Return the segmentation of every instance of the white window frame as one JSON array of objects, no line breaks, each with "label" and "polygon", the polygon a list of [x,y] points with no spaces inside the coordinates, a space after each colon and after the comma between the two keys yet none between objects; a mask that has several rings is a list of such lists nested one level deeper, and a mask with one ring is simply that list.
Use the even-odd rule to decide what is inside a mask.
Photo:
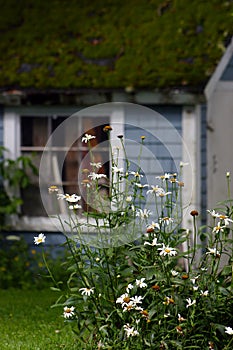
[{"label": "white window frame", "polygon": [[[4,111],[3,120],[3,130],[4,138],[3,136],[4,147],[8,150],[7,155],[8,158],[15,159],[20,155],[20,117],[23,116],[48,116],[70,116],[78,111],[81,117],[96,117],[104,115],[108,115],[110,118],[110,123],[113,127],[111,134],[110,132],[112,146],[120,147],[120,142],[117,136],[120,135],[124,135],[124,122],[125,118],[124,107],[123,103],[113,102],[115,103],[107,104],[97,105],[92,108],[69,107],[58,106],[46,107],[30,107],[6,107]],[[56,232],[58,230],[54,224],[54,220],[48,217],[34,217],[24,216],[20,217],[16,216],[10,218],[12,228],[18,231],[33,231]],[[123,159],[122,154],[119,154],[119,158],[121,159],[122,163],[119,163],[119,166],[123,166]]]}]

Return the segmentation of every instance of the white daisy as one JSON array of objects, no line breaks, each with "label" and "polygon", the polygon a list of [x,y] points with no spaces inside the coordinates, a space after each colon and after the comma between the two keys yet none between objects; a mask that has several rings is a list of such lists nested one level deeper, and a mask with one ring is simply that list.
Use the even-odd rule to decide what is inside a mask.
[{"label": "white daisy", "polygon": [[176,277],[179,273],[177,271],[173,270],[171,270],[171,273],[173,277]]},{"label": "white daisy", "polygon": [[38,236],[34,237],[34,244],[38,245],[45,242],[46,236],[42,233],[41,232]]},{"label": "white daisy", "polygon": [[130,327],[130,325],[128,324],[124,325],[123,327],[126,333],[127,338],[131,336],[135,336],[139,335],[139,332],[138,331],[133,328],[135,327]]},{"label": "white daisy", "polygon": [[64,318],[68,319],[74,316],[74,312],[75,308],[72,306],[70,307],[66,306],[65,305],[63,314]]},{"label": "white daisy", "polygon": [[122,306],[126,304],[130,301],[130,298],[128,293],[125,293],[123,294],[119,297],[117,298],[116,303],[118,303],[122,304]]},{"label": "white daisy", "polygon": [[70,210],[75,209],[80,209],[83,207],[81,205],[77,204],[73,205],[69,205],[69,209],[72,209]]},{"label": "white daisy", "polygon": [[151,185],[152,190],[151,188],[149,191],[148,189],[147,194],[153,194],[153,193],[157,195],[157,196],[165,190],[157,185],[155,186]]},{"label": "white daisy", "polygon": [[128,202],[128,203],[132,201],[133,197],[131,195],[126,197],[126,202]]},{"label": "white daisy", "polygon": [[157,237],[155,237],[152,242],[152,243],[146,241],[145,243],[144,241],[144,245],[148,245],[153,246],[162,245],[159,243],[157,243]]},{"label": "white daisy", "polygon": [[80,290],[82,295],[90,296],[93,292],[94,294],[94,287],[90,288],[81,288],[80,287],[79,292]]},{"label": "white daisy", "polygon": [[202,296],[206,296],[204,297],[208,296],[209,292],[208,290],[204,291],[204,293],[201,289],[200,294]]},{"label": "white daisy", "polygon": [[159,219],[160,223],[166,223],[164,224],[168,225],[174,221],[174,219],[168,217],[164,217]]},{"label": "white daisy", "polygon": [[59,200],[63,200],[64,198],[67,202],[72,203],[74,203],[80,200],[81,198],[81,196],[79,196],[76,194],[68,195],[70,194],[63,194],[59,193],[58,195],[57,193],[57,199]]},{"label": "white daisy", "polygon": [[143,281],[145,281],[145,278],[141,278],[140,280],[136,279],[136,286],[141,287],[139,288],[143,288],[147,287],[147,284]]},{"label": "white daisy", "polygon": [[173,192],[165,192],[163,189],[161,192],[157,194],[159,197],[164,197],[172,193]]},{"label": "white daisy", "polygon": [[189,299],[186,299],[187,303],[186,308],[187,308],[195,304],[196,304],[196,300],[191,300],[191,298],[187,298]]},{"label": "white daisy", "polygon": [[140,183],[135,183],[134,185],[138,187],[139,188],[143,189],[144,188],[149,187],[149,185],[148,184],[144,184],[144,185]]},{"label": "white daisy", "polygon": [[217,233],[224,232],[224,228],[227,226],[221,226],[221,222],[219,221],[215,227],[214,227],[212,232],[215,233]]},{"label": "white daisy", "polygon": [[164,173],[166,174],[159,176],[157,176],[155,177],[164,181],[169,179],[169,178],[173,176],[173,174],[168,173]]},{"label": "white daisy", "polygon": [[135,176],[133,177],[139,178],[139,179],[143,177],[143,175],[138,172],[131,171],[128,173]]},{"label": "white daisy", "polygon": [[123,168],[119,168],[116,166],[112,166],[112,171],[115,173],[121,173],[125,170]]},{"label": "white daisy", "polygon": [[136,216],[142,218],[140,219],[150,218],[148,217],[152,214],[150,210],[146,209],[142,210],[143,209],[139,209],[136,214]]},{"label": "white daisy", "polygon": [[97,168],[95,169],[99,169],[103,166],[102,165],[100,162],[94,163],[96,162],[90,162],[90,164],[91,166]]},{"label": "white daisy", "polygon": [[173,248],[168,246],[165,246],[164,243],[162,248],[158,248],[159,251],[160,249],[160,255],[167,256],[165,255],[173,256],[177,255],[177,251]]},{"label": "white daisy", "polygon": [[160,225],[159,224],[154,222],[153,220],[151,224],[147,226],[147,230],[154,229],[152,230],[156,229],[160,230]]},{"label": "white daisy", "polygon": [[49,193],[58,192],[59,190],[57,186],[55,185],[51,185],[48,189],[48,191]]},{"label": "white daisy", "polygon": [[137,306],[137,304],[141,304],[143,299],[143,297],[141,296],[133,296],[135,297],[131,297],[130,300],[133,304],[133,306]]},{"label": "white daisy", "polygon": [[97,137],[89,134],[85,134],[84,138],[83,136],[82,138],[82,142],[87,143],[92,139],[96,138]]},{"label": "white daisy", "polygon": [[178,321],[181,322],[185,321],[187,319],[183,318],[178,312]]},{"label": "white daisy", "polygon": [[225,333],[230,334],[228,335],[233,335],[233,329],[230,327],[225,327]]},{"label": "white daisy", "polygon": [[102,178],[106,178],[107,176],[104,174],[100,174],[92,172],[87,176],[91,178],[91,180],[97,180]]},{"label": "white daisy", "polygon": [[220,252],[215,248],[206,248],[210,251],[206,252],[206,255],[210,254],[216,256],[214,257],[219,257],[220,256]]},{"label": "white daisy", "polygon": [[129,283],[126,288],[127,293],[129,293],[131,289],[135,288],[134,287],[131,283]]}]

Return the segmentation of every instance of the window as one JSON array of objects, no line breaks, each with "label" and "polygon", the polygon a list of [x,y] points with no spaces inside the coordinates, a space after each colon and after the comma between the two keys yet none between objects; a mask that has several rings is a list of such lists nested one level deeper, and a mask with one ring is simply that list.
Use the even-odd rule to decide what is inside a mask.
[{"label": "window", "polygon": [[[21,191],[21,195],[24,203],[21,209],[22,217],[18,218],[17,229],[31,229],[36,230],[36,226],[41,230],[53,230],[49,224],[47,211],[44,208],[41,198],[41,191],[47,194],[46,200],[51,201],[51,197],[48,193],[48,186],[55,185],[63,189],[64,193],[80,193],[79,183],[81,182],[83,176],[88,176],[79,169],[90,168],[90,161],[101,162],[102,166],[99,172],[109,175],[109,149],[107,143],[107,134],[103,131],[103,127],[116,121],[118,122],[115,131],[116,135],[123,133],[122,111],[118,108],[115,109],[103,108],[91,110],[86,109],[83,113],[78,112],[75,116],[75,127],[71,127],[65,122],[72,113],[57,110],[56,113],[51,113],[51,110],[35,110],[28,108],[20,108],[17,113],[6,110],[4,116],[4,144],[6,148],[10,149],[12,157],[16,157],[20,155],[31,155],[34,163],[39,168],[42,155],[46,158],[47,165],[39,186],[38,177],[30,173],[31,183],[29,187]],[[91,141],[94,148],[93,153],[93,159],[90,159],[88,145],[80,140],[85,133],[97,136]],[[59,201],[59,212],[65,215],[66,211],[63,201]],[[58,137],[50,138],[54,131],[59,129],[59,125],[62,129]],[[53,203],[50,204],[52,209]]]},{"label": "window", "polygon": [[[109,150],[105,141],[107,141],[107,134],[103,131],[103,127],[109,123],[109,117],[93,117],[77,118],[77,123],[71,125],[77,129],[69,130],[69,124],[63,123],[66,119],[66,117],[55,116],[47,117],[21,116],[21,120],[20,124],[21,142],[20,148],[21,154],[32,156],[35,165],[39,168],[42,153],[46,151],[46,155],[48,167],[46,176],[42,177],[43,181],[41,185],[47,193],[49,185],[56,185],[63,188],[64,193],[80,193],[80,189],[78,185],[80,181],[79,177],[80,167],[90,169],[90,165],[91,160],[89,154],[88,144],[81,141],[82,137],[80,136],[86,133],[97,136],[91,141],[92,147],[99,145],[96,152],[94,148],[93,161],[103,164],[99,172],[109,175]],[[31,185],[22,191],[23,206],[22,207],[22,214],[32,216],[47,216],[40,199],[40,190],[37,176],[31,176]],[[62,124],[63,131],[59,138],[52,138],[51,144],[46,146],[49,136]],[[70,148],[68,145],[71,134],[75,140]],[[60,211],[64,213],[64,209],[61,205]],[[51,196],[48,195],[48,201]]]}]

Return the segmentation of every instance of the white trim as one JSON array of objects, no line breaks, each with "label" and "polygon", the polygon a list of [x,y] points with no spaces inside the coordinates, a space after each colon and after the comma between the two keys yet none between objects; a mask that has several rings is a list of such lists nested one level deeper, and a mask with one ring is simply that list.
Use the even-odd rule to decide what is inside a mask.
[{"label": "white trim", "polygon": [[209,81],[206,86],[204,91],[207,98],[209,100],[214,91],[216,87],[216,86],[220,79],[232,56],[233,54],[233,37],[231,41],[231,42],[227,48],[218,65],[215,71],[211,77]]},{"label": "white trim", "polygon": [[13,112],[5,110],[3,116],[3,143],[4,147],[8,150],[6,154],[7,158],[16,159],[20,154],[20,130],[19,115]]},{"label": "white trim", "polygon": [[233,91],[233,81],[219,81],[216,86],[215,91]]},{"label": "white trim", "polygon": [[183,227],[192,231],[193,233],[193,219],[190,213],[193,210],[197,210],[200,214],[201,204],[201,137],[201,106],[199,105],[195,107],[184,107],[182,113],[182,121],[183,149],[183,162],[188,162],[189,165],[183,167],[183,179],[184,183],[183,194],[183,203],[186,203],[190,205],[184,210]]}]

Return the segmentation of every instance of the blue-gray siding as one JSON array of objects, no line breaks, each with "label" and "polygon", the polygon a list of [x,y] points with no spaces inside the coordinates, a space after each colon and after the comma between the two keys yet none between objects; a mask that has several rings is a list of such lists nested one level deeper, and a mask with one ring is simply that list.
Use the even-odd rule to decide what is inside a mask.
[{"label": "blue-gray siding", "polygon": [[[178,106],[150,106],[150,109],[143,110],[143,107],[137,106],[133,111],[131,107],[126,110],[125,127],[126,147],[129,157],[132,162],[138,163],[138,153],[140,148],[141,136],[145,136],[144,145],[143,159],[140,164],[142,169],[147,176],[152,177],[149,175],[160,175],[165,172],[169,172],[171,173],[179,171],[179,164],[182,158],[181,120],[182,108]],[[159,117],[154,111],[158,112],[163,117]]]},{"label": "blue-gray siding", "polygon": [[202,213],[201,217],[202,219],[202,223],[204,224],[206,223],[206,219],[207,199],[207,129],[206,125],[207,106],[202,104],[201,109],[201,209]]},{"label": "blue-gray siding", "polygon": [[222,81],[233,81],[233,56],[232,56],[222,75],[220,79]]}]

